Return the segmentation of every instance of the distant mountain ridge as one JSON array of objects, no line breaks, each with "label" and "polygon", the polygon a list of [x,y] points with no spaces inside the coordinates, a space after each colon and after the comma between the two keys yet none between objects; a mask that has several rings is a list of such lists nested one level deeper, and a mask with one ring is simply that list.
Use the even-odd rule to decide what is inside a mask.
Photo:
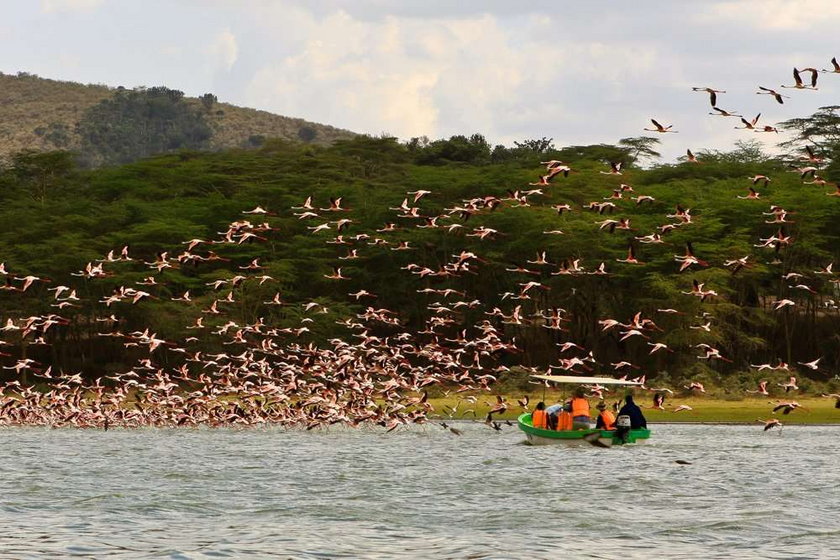
[{"label": "distant mountain ridge", "polygon": [[[131,89],[53,80],[22,72],[15,75],[0,73],[0,159],[8,159],[11,155],[26,150],[46,151],[55,150],[69,150],[79,152],[83,160],[92,165],[118,163],[180,148],[218,150],[222,149],[258,147],[265,139],[272,138],[324,145],[356,136],[353,132],[330,126],[219,102],[211,93],[198,98],[172,97],[166,101],[192,116],[190,135],[172,134],[173,124],[166,121],[173,114],[170,106],[155,116],[147,107],[161,107],[153,101],[134,111],[132,126],[147,128],[142,121],[147,115],[156,119],[161,138],[134,147],[131,152],[119,154],[99,153],[100,147],[120,133],[125,121],[122,115],[117,115],[117,123],[101,122],[105,115],[112,115],[119,110],[113,100],[122,101],[121,106],[154,93],[181,93],[167,88]],[[132,129],[121,131],[131,135]]]}]

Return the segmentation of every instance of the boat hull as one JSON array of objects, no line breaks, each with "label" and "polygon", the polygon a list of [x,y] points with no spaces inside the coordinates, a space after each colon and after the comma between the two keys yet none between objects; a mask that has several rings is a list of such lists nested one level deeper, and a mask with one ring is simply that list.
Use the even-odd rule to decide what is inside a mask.
[{"label": "boat hull", "polygon": [[[519,416],[518,421],[519,428],[525,433],[528,443],[532,445],[554,445],[579,446],[595,445],[602,447],[609,447],[613,445],[621,445],[629,443],[642,443],[650,437],[650,429],[631,429],[625,440],[617,436],[615,431],[594,429],[586,430],[575,430],[557,431],[538,428],[533,427],[530,413],[526,413]],[[597,438],[592,434],[597,434]]]}]

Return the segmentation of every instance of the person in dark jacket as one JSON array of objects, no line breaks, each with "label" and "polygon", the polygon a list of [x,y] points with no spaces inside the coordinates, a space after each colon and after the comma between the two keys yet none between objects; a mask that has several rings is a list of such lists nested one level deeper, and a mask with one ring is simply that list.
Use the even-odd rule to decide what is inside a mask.
[{"label": "person in dark jacket", "polygon": [[618,411],[618,416],[626,415],[630,417],[631,429],[646,428],[646,420],[639,406],[635,404],[632,395],[628,394],[625,398],[625,405]]}]

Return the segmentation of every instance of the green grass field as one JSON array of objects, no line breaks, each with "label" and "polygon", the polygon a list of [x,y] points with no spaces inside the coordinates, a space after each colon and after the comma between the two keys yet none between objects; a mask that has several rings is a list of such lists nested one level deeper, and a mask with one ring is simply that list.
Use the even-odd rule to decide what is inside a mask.
[{"label": "green grass field", "polygon": [[[788,398],[767,397],[759,398],[750,397],[739,400],[727,400],[710,397],[706,398],[695,396],[683,398],[676,396],[665,401],[665,411],[652,409],[652,395],[642,393],[636,397],[637,404],[641,405],[648,422],[718,422],[751,423],[761,419],[777,418],[784,424],[840,424],[840,409],[835,408],[835,400],[830,398],[792,396]],[[489,411],[496,403],[495,393],[450,395],[443,397],[430,397],[429,401],[435,409],[429,418],[484,419]],[[493,414],[494,419],[514,419],[525,410],[516,402],[522,395],[504,395],[508,408],[504,414]],[[773,415],[772,410],[778,400],[798,402],[803,406],[786,415],[780,411]],[[549,405],[562,400],[562,394],[558,391],[547,391],[544,400]],[[688,405],[693,409],[673,412],[678,405]],[[539,400],[532,397],[528,409],[532,409]],[[594,416],[596,400],[590,399],[591,410]]]}]

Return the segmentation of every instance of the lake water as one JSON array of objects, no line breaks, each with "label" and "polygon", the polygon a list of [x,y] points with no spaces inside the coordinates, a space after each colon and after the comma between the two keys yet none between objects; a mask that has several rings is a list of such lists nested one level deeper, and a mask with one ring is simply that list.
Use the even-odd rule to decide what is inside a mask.
[{"label": "lake water", "polygon": [[32,428],[0,428],[0,468],[4,485],[0,510],[0,558],[232,558],[255,557],[302,558],[829,558],[840,555],[840,495],[836,448],[840,430],[828,427],[789,427],[764,433],[761,426],[656,425],[649,444],[610,449],[525,446],[520,431],[509,426],[500,434],[481,424],[464,423],[460,438],[434,424],[386,434],[380,429],[336,429],[308,432],[278,428],[235,430],[187,429],[87,430]]}]

